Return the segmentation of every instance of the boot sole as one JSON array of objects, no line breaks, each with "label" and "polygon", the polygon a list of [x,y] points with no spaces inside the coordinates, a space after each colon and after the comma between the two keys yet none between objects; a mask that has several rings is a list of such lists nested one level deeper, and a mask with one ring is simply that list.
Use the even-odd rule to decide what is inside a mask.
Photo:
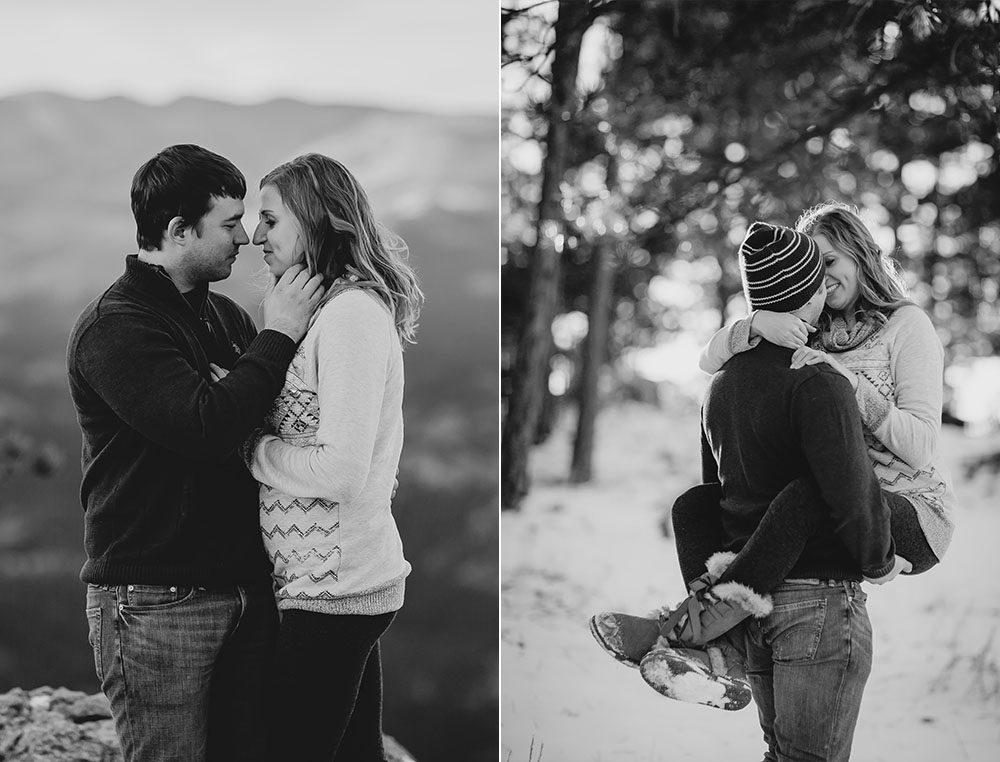
[{"label": "boot sole", "polygon": [[603,639],[596,622],[597,616],[592,616],[589,621],[589,628],[592,635],[602,649],[618,662],[635,669],[640,669],[640,664],[619,653]]},{"label": "boot sole", "polygon": [[717,675],[700,663],[666,649],[659,649],[649,653],[640,663],[640,671],[647,684],[662,695],[680,701],[699,704],[728,711],[735,711],[745,708],[750,702],[752,697],[749,684],[743,680]]}]

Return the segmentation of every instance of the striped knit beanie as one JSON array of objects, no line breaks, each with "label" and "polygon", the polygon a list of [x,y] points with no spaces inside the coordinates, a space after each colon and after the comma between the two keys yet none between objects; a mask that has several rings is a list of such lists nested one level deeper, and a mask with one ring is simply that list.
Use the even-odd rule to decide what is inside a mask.
[{"label": "striped knit beanie", "polygon": [[820,287],[826,275],[817,244],[810,237],[791,229],[757,221],[752,223],[739,249],[739,263],[746,299],[751,309],[778,312],[791,312],[804,306]]}]

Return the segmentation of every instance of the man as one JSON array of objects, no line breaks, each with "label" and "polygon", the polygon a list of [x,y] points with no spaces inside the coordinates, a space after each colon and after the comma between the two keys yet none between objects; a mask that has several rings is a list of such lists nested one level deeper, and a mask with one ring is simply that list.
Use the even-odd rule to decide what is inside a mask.
[{"label": "man", "polygon": [[[722,546],[735,551],[747,544],[772,500],[796,478],[812,477],[829,519],[815,530],[781,585],[769,591],[774,609],[741,625],[751,688],[771,760],[848,760],[872,656],[872,631],[860,582],[864,573],[873,578],[889,578],[900,570],[889,530],[889,514],[867,456],[853,390],[845,378],[825,364],[790,370],[791,350],[763,342],[755,350],[734,356],[713,378],[704,402],[702,426],[703,482],[721,482]],[[826,297],[825,277],[817,245],[811,238],[786,228],[754,222],[739,250],[745,291],[751,308],[791,313],[810,324],[816,324]]]},{"label": "man", "polygon": [[81,496],[84,510],[87,559],[80,576],[88,585],[87,614],[97,673],[111,706],[125,761],[175,760],[184,762],[263,759],[266,691],[278,618],[257,519],[258,487],[238,455],[238,447],[263,418],[283,384],[286,369],[322,295],[321,276],[310,277],[299,267],[288,270],[266,295],[262,307],[264,328],[258,335],[251,317],[231,300],[208,289],[208,284],[228,277],[241,246],[250,242],[242,224],[246,186],[243,174],[227,159],[195,145],[175,145],[161,151],[136,171],[130,192],[140,251],[126,257],[125,273],[85,309],[72,329],[68,349],[69,384],[83,435]]},{"label": "man", "polygon": [[[752,351],[734,355],[712,379],[702,411],[702,483],[676,501],[672,513],[680,570],[692,593],[682,604],[656,618],[604,612],[591,619],[591,631],[613,657],[637,667],[648,684],[669,697],[731,710],[748,705],[747,675],[771,760],[848,760],[864,687],[871,667],[871,628],[860,583],[863,577],[882,584],[909,566],[895,554],[889,530],[889,514],[867,455],[853,390],[844,377],[825,364],[791,369],[792,350],[763,342]],[[786,228],[754,222],[740,248],[740,266],[749,307],[789,313],[812,325],[818,321],[826,295],[824,267],[813,239]],[[794,537],[807,538],[798,557],[749,550],[765,542],[791,545]],[[767,512],[779,494],[794,509],[777,514]],[[769,578],[785,581],[774,587]]]}]

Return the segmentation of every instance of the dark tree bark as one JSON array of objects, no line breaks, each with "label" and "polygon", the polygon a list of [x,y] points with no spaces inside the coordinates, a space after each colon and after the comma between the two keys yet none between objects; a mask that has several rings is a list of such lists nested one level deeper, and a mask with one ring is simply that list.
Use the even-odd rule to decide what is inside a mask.
[{"label": "dark tree bark", "polygon": [[524,331],[519,341],[511,376],[511,396],[501,438],[501,509],[517,509],[529,487],[528,454],[537,426],[542,400],[552,323],[559,297],[560,257],[546,224],[561,219],[560,186],[566,167],[568,127],[576,108],[577,95],[576,86],[581,41],[590,17],[589,4],[578,0],[560,0],[555,35],[552,69],[552,92],[548,108],[546,152],[542,170],[542,189],[536,225],[536,241],[533,253]]},{"label": "dark tree bark", "polygon": [[586,483],[592,479],[592,459],[596,418],[600,407],[599,390],[600,371],[605,365],[609,333],[614,261],[610,245],[607,241],[599,241],[592,252],[594,273],[590,297],[590,305],[579,398],[579,413],[570,474],[570,481],[574,483]]}]

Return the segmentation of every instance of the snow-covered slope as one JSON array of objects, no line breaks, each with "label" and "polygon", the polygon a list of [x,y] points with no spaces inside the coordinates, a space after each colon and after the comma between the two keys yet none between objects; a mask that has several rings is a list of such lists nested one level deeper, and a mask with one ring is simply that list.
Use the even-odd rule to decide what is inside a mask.
[{"label": "snow-covered slope", "polygon": [[[566,483],[571,451],[572,416],[565,417],[551,439],[532,454],[533,488],[521,512],[502,515],[501,759],[505,762],[651,762],[758,760],[765,751],[754,707],[731,713],[672,701],[651,691],[636,671],[611,660],[593,641],[586,624],[590,615],[604,609],[644,613],[660,603],[674,603],[684,596],[672,540],[660,531],[673,499],[698,479],[697,412],[693,408],[669,412],[632,404],[605,410],[599,419],[594,483],[578,488]],[[1000,449],[1000,437],[969,439],[953,428],[944,429],[939,461],[952,470],[961,504],[954,542],[944,563],[922,576],[899,579],[884,587],[866,586],[875,635],[875,663],[866,691],[852,758],[858,762],[939,762],[943,760],[992,760],[1000,758],[1000,649],[997,632],[1000,621],[1000,513],[997,509],[1000,482],[984,474],[966,481],[961,464],[971,454]]]}]

